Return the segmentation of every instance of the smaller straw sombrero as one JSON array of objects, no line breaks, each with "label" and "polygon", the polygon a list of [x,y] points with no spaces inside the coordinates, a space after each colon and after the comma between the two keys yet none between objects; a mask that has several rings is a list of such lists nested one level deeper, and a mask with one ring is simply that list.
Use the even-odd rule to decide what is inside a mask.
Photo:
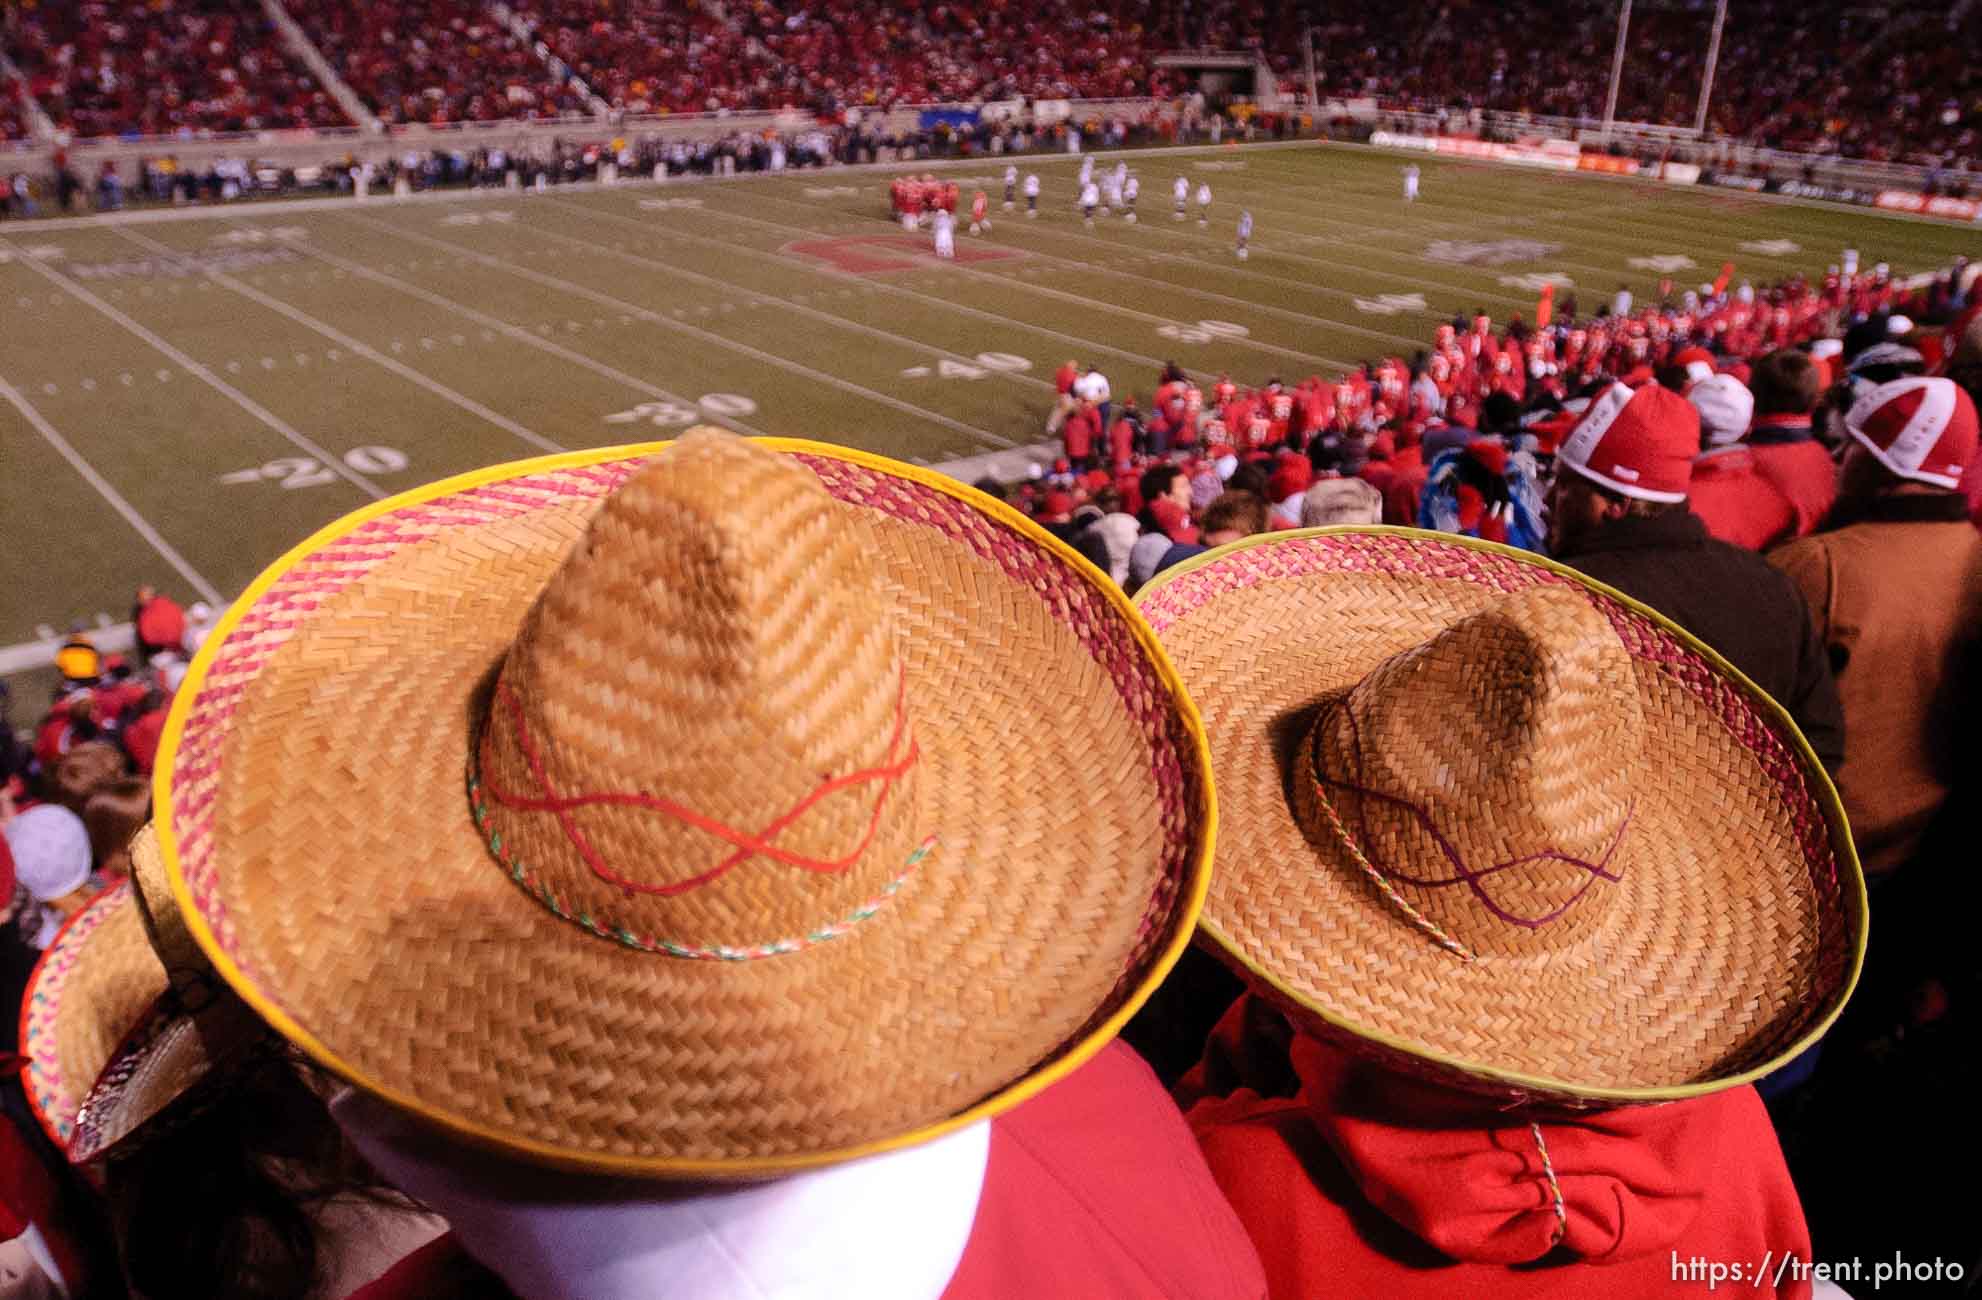
[{"label": "smaller straw sombrero", "polygon": [[584,452],[495,467],[381,502],[328,527],[267,570],[223,619],[194,662],[164,731],[154,784],[161,844],[182,914],[219,975],[289,1040],[344,1078],[462,1137],[567,1167],[670,1177],[773,1174],[918,1142],[1016,1105],[1096,1052],[1143,1001],[1188,941],[1205,888],[1214,815],[1202,732],[1167,658],[1116,586],[1018,513],[939,474],[842,448],[694,431],[677,443]]},{"label": "smaller straw sombrero", "polygon": [[1837,795],[1784,711],[1710,650],[1649,610],[1559,565],[1510,548],[1417,530],[1374,528],[1284,532],[1237,543],[1166,573],[1137,597],[1203,711],[1224,813],[1203,927],[1244,976],[1310,1028],[1415,1074],[1516,1100],[1590,1106],[1671,1101],[1753,1079],[1807,1047],[1834,1021],[1858,976],[1867,926],[1863,884]]},{"label": "smaller straw sombrero", "polygon": [[22,1010],[21,1033],[26,1098],[45,1131],[77,1164],[104,1157],[256,1048],[271,1045],[265,1026],[218,981],[186,931],[170,893],[153,828],[147,824],[131,841],[132,877],[103,892],[64,926],[32,974]]}]

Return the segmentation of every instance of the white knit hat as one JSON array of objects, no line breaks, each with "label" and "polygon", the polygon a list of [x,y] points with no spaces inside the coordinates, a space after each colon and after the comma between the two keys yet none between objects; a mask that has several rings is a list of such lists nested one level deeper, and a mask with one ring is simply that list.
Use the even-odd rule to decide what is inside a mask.
[{"label": "white knit hat", "polygon": [[1691,385],[1685,395],[1699,413],[1704,444],[1712,448],[1728,446],[1738,441],[1748,432],[1753,418],[1754,398],[1750,389],[1731,374],[1716,373]]},{"label": "white knit hat", "polygon": [[79,889],[87,882],[93,860],[88,833],[83,821],[75,813],[58,805],[37,805],[8,822],[3,831],[15,862],[17,879],[38,901],[53,902]]}]

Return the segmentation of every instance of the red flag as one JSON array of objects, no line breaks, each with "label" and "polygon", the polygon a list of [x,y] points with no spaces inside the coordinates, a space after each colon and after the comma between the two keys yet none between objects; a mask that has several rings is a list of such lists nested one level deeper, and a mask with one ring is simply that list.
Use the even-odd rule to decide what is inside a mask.
[{"label": "red flag", "polygon": [[1714,290],[1716,297],[1724,294],[1734,274],[1734,265],[1731,261],[1723,264],[1719,275],[1714,284]]},{"label": "red flag", "polygon": [[1552,318],[1554,290],[1554,284],[1545,284],[1541,289],[1539,301],[1536,310],[1536,329],[1547,328]]}]

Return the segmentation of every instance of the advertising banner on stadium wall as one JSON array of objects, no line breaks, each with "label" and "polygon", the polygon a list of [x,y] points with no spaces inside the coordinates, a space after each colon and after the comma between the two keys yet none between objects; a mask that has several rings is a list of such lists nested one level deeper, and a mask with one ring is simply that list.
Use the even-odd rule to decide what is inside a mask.
[{"label": "advertising banner on stadium wall", "polygon": [[1695,164],[1668,162],[1663,164],[1660,170],[1660,178],[1668,183],[1689,185],[1698,183],[1701,177],[1702,169]]},{"label": "advertising banner on stadium wall", "polygon": [[1843,187],[1819,185],[1803,181],[1787,180],[1770,187],[1771,191],[1792,197],[1822,200],[1868,206],[1874,202],[1875,197],[1871,192]]},{"label": "advertising banner on stadium wall", "polygon": [[1639,165],[1635,159],[1599,154],[1581,154],[1576,162],[1579,170],[1606,174],[1627,175],[1637,175],[1639,170]]},{"label": "advertising banner on stadium wall", "polygon": [[1926,195],[1907,191],[1888,190],[1879,192],[1874,201],[1876,206],[1891,211],[1908,212],[1974,222],[1982,219],[1982,200]]},{"label": "advertising banner on stadium wall", "polygon": [[1437,151],[1437,140],[1427,136],[1379,131],[1372,134],[1370,142],[1373,146],[1418,150],[1428,152]]},{"label": "advertising banner on stadium wall", "polygon": [[1763,192],[1768,185],[1764,177],[1724,173],[1709,172],[1704,174],[1701,182],[1719,187],[1742,190],[1755,193]]}]

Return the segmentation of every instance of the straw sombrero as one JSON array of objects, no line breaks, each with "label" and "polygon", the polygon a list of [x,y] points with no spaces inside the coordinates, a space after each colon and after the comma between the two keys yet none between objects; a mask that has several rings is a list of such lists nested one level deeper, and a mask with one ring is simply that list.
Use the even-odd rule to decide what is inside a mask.
[{"label": "straw sombrero", "polygon": [[133,876],[100,894],[61,929],[31,975],[20,1016],[24,1087],[31,1109],[51,1139],[79,1163],[108,1156],[142,1127],[156,1134],[160,1115],[169,1108],[185,1114],[202,1083],[269,1043],[266,1027],[218,982],[182,923],[170,893],[153,828],[147,824],[130,843]]},{"label": "straw sombrero", "polygon": [[1717,655],[1649,610],[1554,563],[1502,546],[1405,528],[1281,532],[1236,543],[1165,573],[1137,598],[1203,711],[1224,813],[1204,928],[1247,979],[1315,1031],[1379,1055],[1394,1067],[1511,1099],[1602,1106],[1672,1100],[1753,1079],[1808,1046],[1835,1020],[1859,973],[1867,925],[1863,882],[1836,793],[1785,712]]},{"label": "straw sombrero", "polygon": [[917,1142],[1017,1104],[1097,1051],[1147,996],[1188,940],[1206,882],[1214,810],[1196,715],[1162,652],[1117,587],[1016,512],[934,473],[839,447],[694,431],[677,443],[581,452],[497,467],[417,489],[331,524],[265,571],[216,628],[179,691],[161,744],[155,790],[164,859],[189,926],[222,978],[284,1035],[345,1078],[462,1136],[567,1166],[656,1175],[771,1173]]}]

